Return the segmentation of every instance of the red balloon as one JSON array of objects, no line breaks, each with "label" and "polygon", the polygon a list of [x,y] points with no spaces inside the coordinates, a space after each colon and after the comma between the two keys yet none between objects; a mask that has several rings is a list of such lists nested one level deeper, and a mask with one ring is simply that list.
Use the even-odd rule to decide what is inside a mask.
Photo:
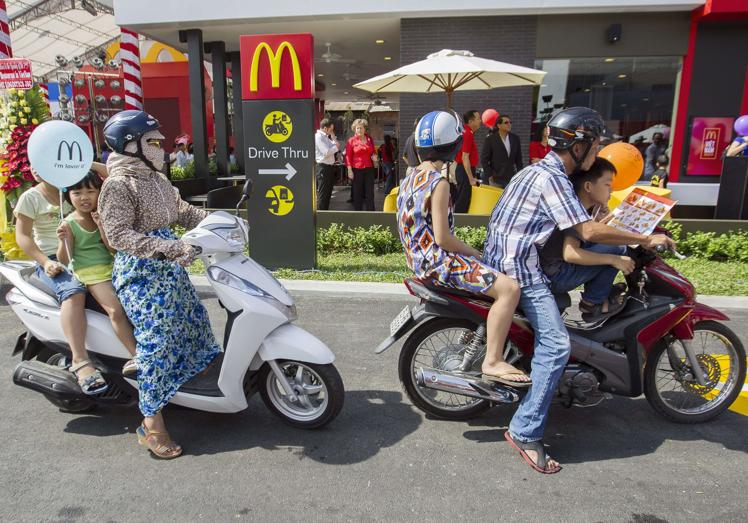
[{"label": "red balloon", "polygon": [[483,124],[492,129],[496,124],[496,120],[497,121],[499,117],[499,113],[494,109],[487,109],[482,113],[482,117],[481,117]]}]

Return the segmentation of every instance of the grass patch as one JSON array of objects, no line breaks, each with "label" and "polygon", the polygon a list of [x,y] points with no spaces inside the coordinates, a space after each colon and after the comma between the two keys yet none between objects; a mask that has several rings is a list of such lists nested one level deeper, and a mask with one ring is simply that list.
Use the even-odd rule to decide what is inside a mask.
[{"label": "grass patch", "polygon": [[[318,269],[311,271],[298,271],[291,269],[279,269],[273,273],[279,278],[286,279],[401,283],[404,278],[409,276],[410,272],[406,266],[404,254],[400,253],[378,255],[349,253],[318,254]],[[696,258],[691,258],[684,260],[668,260],[669,263],[694,284],[699,294],[708,295],[737,296],[748,296],[748,264],[737,262],[720,262]],[[190,273],[201,275],[204,271],[202,263],[198,261],[190,267]]]}]

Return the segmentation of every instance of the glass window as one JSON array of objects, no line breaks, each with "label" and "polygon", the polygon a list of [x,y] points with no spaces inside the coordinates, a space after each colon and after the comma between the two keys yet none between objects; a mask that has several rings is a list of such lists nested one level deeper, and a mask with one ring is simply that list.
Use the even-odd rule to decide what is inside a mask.
[{"label": "glass window", "polygon": [[554,111],[562,107],[585,106],[597,110],[605,119],[610,131],[632,142],[645,143],[651,142],[652,128],[661,129],[670,127],[674,109],[675,86],[681,60],[678,56],[656,57],[574,58],[566,59],[536,60],[535,67],[548,72],[543,84],[538,90],[534,110],[536,127],[541,127]]}]

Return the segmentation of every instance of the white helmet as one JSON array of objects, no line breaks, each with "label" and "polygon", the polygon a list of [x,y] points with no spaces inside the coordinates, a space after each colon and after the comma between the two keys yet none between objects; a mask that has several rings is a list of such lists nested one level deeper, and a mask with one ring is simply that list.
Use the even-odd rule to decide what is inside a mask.
[{"label": "white helmet", "polygon": [[422,161],[442,161],[446,162],[453,161],[462,144],[463,136],[463,125],[457,113],[444,111],[432,111],[421,118],[416,127],[415,136],[415,145],[419,156]]}]

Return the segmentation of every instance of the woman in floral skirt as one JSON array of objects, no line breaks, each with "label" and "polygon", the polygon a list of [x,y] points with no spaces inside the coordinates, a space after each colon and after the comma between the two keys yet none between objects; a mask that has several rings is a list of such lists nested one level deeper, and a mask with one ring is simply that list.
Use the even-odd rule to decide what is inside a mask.
[{"label": "woman in floral skirt", "polygon": [[183,450],[168,434],[161,411],[182,385],[210,365],[220,350],[212,332],[207,313],[190,281],[186,268],[197,255],[193,247],[177,239],[170,229],[171,225],[178,224],[188,228],[194,228],[208,213],[183,202],[177,191],[160,171],[165,161],[159,122],[145,112],[129,110],[118,113],[109,119],[104,128],[105,139],[112,151],[106,164],[109,174],[101,190],[99,205],[102,226],[112,246],[117,250],[113,270],[113,285],[134,329],[137,346],[136,364],[138,368],[139,406],[145,420],[137,430],[138,441],[159,458],[170,459],[180,456]]}]

